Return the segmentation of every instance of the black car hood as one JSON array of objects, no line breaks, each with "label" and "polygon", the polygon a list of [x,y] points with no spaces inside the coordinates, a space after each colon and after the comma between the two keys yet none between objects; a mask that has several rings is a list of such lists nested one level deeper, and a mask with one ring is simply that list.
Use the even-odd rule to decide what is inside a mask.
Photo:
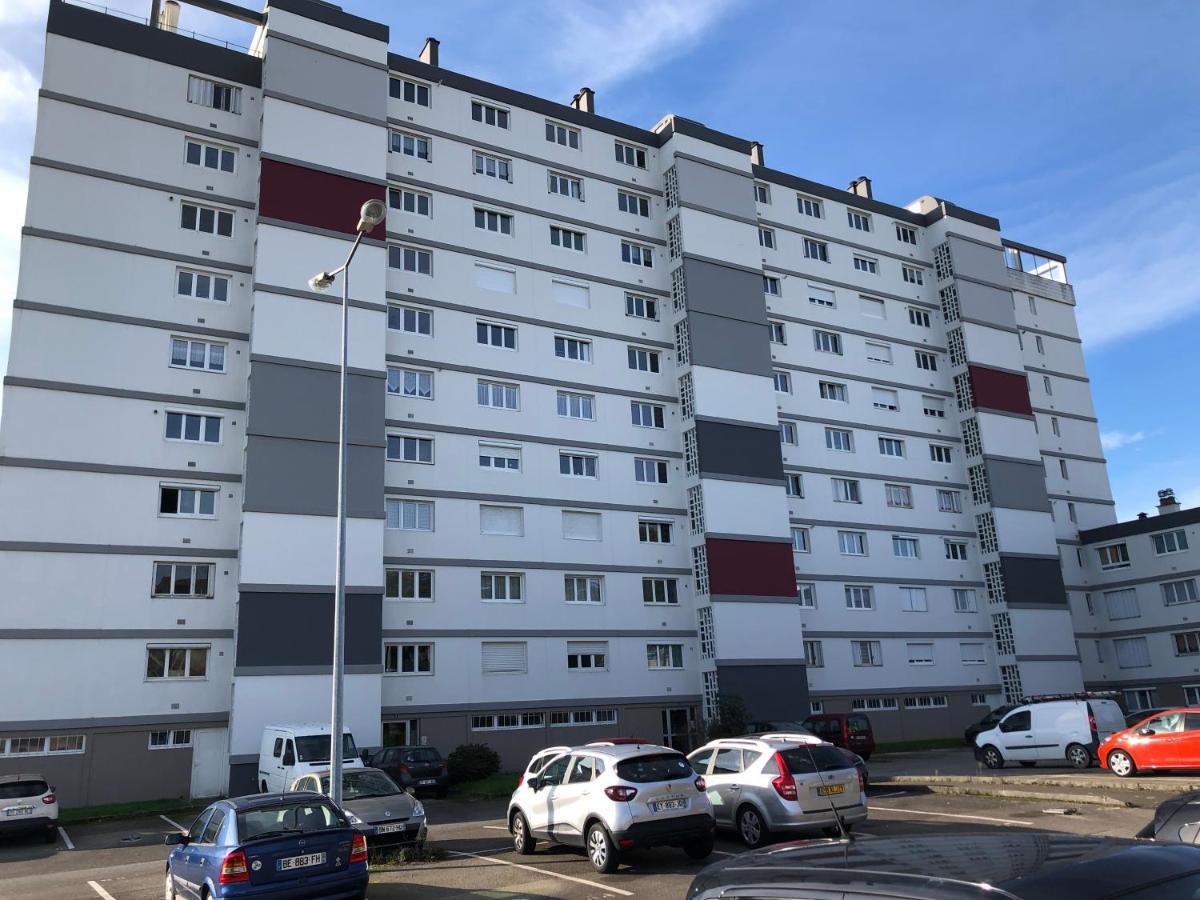
[{"label": "black car hood", "polygon": [[[1170,798],[1162,802],[1156,809],[1152,821],[1138,833],[1137,837],[1153,838],[1160,841],[1179,842],[1178,828],[1184,819],[1192,821],[1200,821],[1200,791],[1191,791]],[[1165,826],[1185,807],[1191,807],[1192,815],[1187,815],[1175,821],[1173,829]]]},{"label": "black car hood", "polygon": [[392,821],[403,821],[412,817],[415,806],[414,798],[405,791],[381,797],[370,797],[342,802],[342,806],[364,822],[373,823]]}]

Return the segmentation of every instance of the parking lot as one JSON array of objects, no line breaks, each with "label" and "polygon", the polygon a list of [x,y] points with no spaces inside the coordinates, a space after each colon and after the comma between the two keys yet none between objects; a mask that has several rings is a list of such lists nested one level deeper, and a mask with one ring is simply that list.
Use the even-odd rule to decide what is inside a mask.
[{"label": "parking lot", "polygon": [[[446,900],[450,898],[562,898],[683,897],[690,880],[703,865],[688,860],[681,851],[665,848],[631,854],[616,875],[597,875],[580,851],[540,846],[533,857],[514,854],[504,824],[505,801],[467,803],[430,800],[431,839],[446,856],[436,862],[372,871],[371,900],[392,898]],[[52,897],[64,900],[144,900],[161,897],[166,848],[162,844],[163,835],[190,820],[150,817],[72,826],[54,847],[37,840],[10,840],[0,845],[0,898],[18,900]],[[1166,790],[1127,792],[1136,807],[1129,808],[972,796],[942,796],[918,786],[881,784],[870,791],[871,817],[854,831],[863,840],[903,834],[958,833],[999,829],[1046,829],[1085,834],[1131,836],[1146,823],[1156,802],[1180,788],[1170,783],[1145,781]],[[713,860],[740,852],[741,846],[726,835],[719,837]]]}]

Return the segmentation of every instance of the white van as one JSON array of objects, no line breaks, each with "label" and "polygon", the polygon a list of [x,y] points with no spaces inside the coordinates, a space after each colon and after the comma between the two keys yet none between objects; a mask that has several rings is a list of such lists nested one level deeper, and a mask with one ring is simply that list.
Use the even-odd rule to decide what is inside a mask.
[{"label": "white van", "polygon": [[[330,741],[331,727],[327,722],[291,725],[266,726],[263,733],[258,768],[258,786],[261,792],[284,792],[298,778],[311,772],[328,769],[330,765]],[[362,768],[363,764],[349,728],[343,733],[343,768]]]},{"label": "white van", "polygon": [[1119,705],[1112,699],[1080,695],[1069,699],[1050,699],[1028,702],[1012,709],[991,729],[980,732],[975,739],[975,756],[989,768],[1000,769],[1006,762],[1015,761],[1026,767],[1031,767],[1042,761],[1060,764],[1064,761],[1076,769],[1092,766],[1099,745],[1113,734],[1126,728],[1123,714]]}]

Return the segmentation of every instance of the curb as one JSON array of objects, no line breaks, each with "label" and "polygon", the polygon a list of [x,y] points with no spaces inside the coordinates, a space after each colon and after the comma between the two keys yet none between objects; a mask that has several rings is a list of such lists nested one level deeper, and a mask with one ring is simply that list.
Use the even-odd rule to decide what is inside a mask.
[{"label": "curb", "polygon": [[1072,794],[1050,791],[1028,792],[1015,790],[941,784],[932,783],[923,786],[931,793],[952,796],[965,796],[990,797],[1011,800],[1093,805],[1122,808],[1138,808],[1136,804],[1122,799],[1096,794]]},{"label": "curb", "polygon": [[1007,785],[1016,786],[1027,785],[1048,786],[1064,789],[1077,787],[1110,790],[1175,794],[1200,789],[1200,784],[1193,783],[1169,785],[1145,779],[1108,779],[1067,776],[1018,777],[971,775],[902,775],[886,776],[872,776],[871,784],[920,785],[945,785],[958,784],[981,785]]}]

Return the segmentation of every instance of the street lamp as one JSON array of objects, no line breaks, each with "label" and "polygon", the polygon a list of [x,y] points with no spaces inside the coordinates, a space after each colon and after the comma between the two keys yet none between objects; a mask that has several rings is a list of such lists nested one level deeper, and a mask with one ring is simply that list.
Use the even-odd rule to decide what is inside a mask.
[{"label": "street lamp", "polygon": [[343,741],[343,697],[345,622],[346,466],[348,319],[348,268],[365,234],[381,223],[385,219],[386,207],[381,200],[369,200],[362,205],[355,239],[344,264],[337,269],[317,273],[307,282],[316,291],[324,292],[333,284],[338,274],[343,274],[342,288],[339,427],[338,454],[337,527],[332,679],[330,755],[331,771],[329,797],[339,807],[342,799]]}]

